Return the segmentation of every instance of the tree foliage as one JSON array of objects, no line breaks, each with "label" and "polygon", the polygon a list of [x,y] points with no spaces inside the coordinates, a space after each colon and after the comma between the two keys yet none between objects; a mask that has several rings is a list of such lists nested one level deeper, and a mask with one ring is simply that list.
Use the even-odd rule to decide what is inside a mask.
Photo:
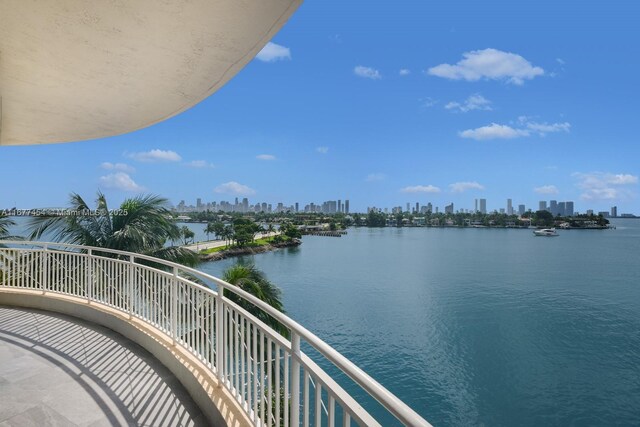
[{"label": "tree foliage", "polygon": [[[263,272],[258,269],[252,264],[246,264],[238,263],[225,270],[222,277],[223,280],[249,293],[279,311],[284,313],[280,289],[269,281]],[[273,317],[243,298],[230,291],[225,290],[223,295],[231,300],[283,335],[288,336],[289,330]]]},{"label": "tree foliage", "polygon": [[169,201],[156,195],[142,195],[124,200],[118,209],[111,211],[104,195],[98,191],[95,210],[91,208],[79,194],[71,193],[67,215],[52,215],[33,217],[28,227],[31,239],[38,239],[46,232],[53,241],[139,253],[191,266],[198,264],[198,255],[189,250],[173,246],[165,246],[166,242],[180,239],[180,229],[173,221],[167,207]]}]

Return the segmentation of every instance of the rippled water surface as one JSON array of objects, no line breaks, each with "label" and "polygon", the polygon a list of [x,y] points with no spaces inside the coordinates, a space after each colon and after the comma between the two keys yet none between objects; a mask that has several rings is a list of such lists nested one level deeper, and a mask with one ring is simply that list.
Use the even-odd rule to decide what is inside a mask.
[{"label": "rippled water surface", "polygon": [[[343,238],[305,237],[301,247],[244,258],[257,264],[283,291],[287,313],[338,349],[435,425],[640,425],[640,220],[615,220],[616,230],[562,231],[559,238],[534,237],[530,230],[466,229],[353,229]],[[203,269],[217,276],[236,259],[204,264]],[[383,425],[394,425],[393,419],[383,419]],[[371,412],[380,410],[372,403]]]}]

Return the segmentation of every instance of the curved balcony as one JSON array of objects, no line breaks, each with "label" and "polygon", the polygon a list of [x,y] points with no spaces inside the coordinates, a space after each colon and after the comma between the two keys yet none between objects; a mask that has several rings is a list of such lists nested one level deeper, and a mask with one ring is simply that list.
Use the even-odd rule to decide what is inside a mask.
[{"label": "curved balcony", "polygon": [[[116,331],[145,348],[176,376],[211,425],[303,426],[380,426],[379,422],[369,413],[311,358],[301,351],[301,345],[312,350],[336,367],[378,402],[404,426],[430,426],[427,422],[389,391],[331,347],[298,323],[246,292],[217,278],[181,265],[134,253],[90,247],[53,243],[5,241],[0,248],[0,305],[29,307],[64,313],[99,324]],[[284,337],[259,319],[274,318],[289,331]],[[231,292],[237,297],[229,298]]]}]

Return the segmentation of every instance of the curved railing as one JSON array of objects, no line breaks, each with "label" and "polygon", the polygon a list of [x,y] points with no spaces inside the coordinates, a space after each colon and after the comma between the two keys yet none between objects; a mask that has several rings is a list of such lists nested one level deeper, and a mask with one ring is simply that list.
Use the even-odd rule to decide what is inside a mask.
[{"label": "curved railing", "polygon": [[[350,378],[378,402],[401,423],[408,426],[430,426],[427,422],[394,395],[334,349],[298,323],[250,294],[222,280],[194,269],[148,256],[121,251],[67,244],[0,240],[0,266],[0,287],[40,290],[73,296],[104,304],[150,324],[168,335],[179,345],[202,361],[228,389],[256,426],[328,426],[341,425],[380,426],[378,422],[334,380],[301,350],[301,342],[305,342]],[[248,304],[281,323],[289,332],[287,339],[247,310]],[[224,295],[225,290],[239,296],[241,305]]]}]

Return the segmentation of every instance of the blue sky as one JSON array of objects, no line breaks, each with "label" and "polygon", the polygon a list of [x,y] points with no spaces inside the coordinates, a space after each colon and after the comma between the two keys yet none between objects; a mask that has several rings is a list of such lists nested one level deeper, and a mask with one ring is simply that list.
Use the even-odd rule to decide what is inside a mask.
[{"label": "blue sky", "polygon": [[441,207],[453,201],[456,208],[472,209],[474,198],[486,198],[489,210],[505,207],[507,197],[535,209],[539,200],[573,200],[577,210],[606,210],[617,204],[619,213],[640,213],[640,150],[637,137],[640,4],[628,1],[588,2],[514,2],[442,1],[348,2],[307,0],[265,50],[222,89],[189,111],[164,122],[130,134],[94,141],[26,147],[0,147],[2,157],[0,207],[61,206],[73,190],[91,200],[100,188],[114,204],[140,192],[159,193],[174,202],[216,201],[248,196],[251,202],[305,203],[350,198],[352,210],[429,202]]}]

